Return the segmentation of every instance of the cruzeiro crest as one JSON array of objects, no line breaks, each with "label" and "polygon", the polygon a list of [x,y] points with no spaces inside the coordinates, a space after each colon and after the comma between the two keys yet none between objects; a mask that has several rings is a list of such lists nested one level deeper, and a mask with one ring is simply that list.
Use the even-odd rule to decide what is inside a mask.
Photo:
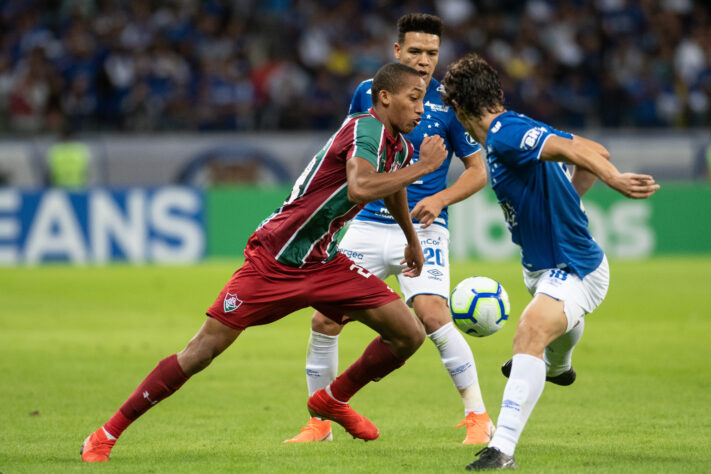
[{"label": "cruzeiro crest", "polygon": [[228,292],[225,297],[223,303],[224,312],[230,312],[235,310],[242,304],[242,300],[239,299],[237,295]]}]

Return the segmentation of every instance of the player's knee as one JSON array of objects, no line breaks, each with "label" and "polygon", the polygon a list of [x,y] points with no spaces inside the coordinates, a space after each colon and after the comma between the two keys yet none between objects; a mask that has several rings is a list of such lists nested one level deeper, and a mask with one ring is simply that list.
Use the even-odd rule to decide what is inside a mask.
[{"label": "player's knee", "polygon": [[449,310],[445,299],[437,295],[419,295],[415,297],[413,306],[418,317],[422,322],[425,330],[427,334],[431,334],[439,329],[443,326],[451,321]]},{"label": "player's knee", "polygon": [[333,336],[339,335],[342,329],[342,325],[335,322],[318,311],[314,313],[312,319],[312,323],[311,327],[313,331],[322,334]]}]

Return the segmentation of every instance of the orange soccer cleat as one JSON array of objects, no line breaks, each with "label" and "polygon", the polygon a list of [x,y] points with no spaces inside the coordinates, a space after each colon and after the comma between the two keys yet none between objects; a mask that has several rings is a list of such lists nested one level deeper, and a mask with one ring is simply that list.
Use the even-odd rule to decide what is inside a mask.
[{"label": "orange soccer cleat", "polygon": [[495,430],[494,425],[487,413],[477,414],[470,412],[462,421],[455,426],[455,429],[466,425],[467,433],[463,443],[464,444],[485,444],[489,442]]},{"label": "orange soccer cleat", "polygon": [[85,439],[81,446],[80,453],[82,456],[82,460],[86,462],[108,462],[111,448],[116,444],[116,439],[111,440],[107,438],[103,426]]},{"label": "orange soccer cleat", "polygon": [[347,432],[351,434],[354,438],[359,438],[365,440],[373,440],[378,438],[379,432],[376,426],[366,418],[359,414],[346,403],[339,402],[329,395],[325,389],[318,389],[308,400],[307,406],[312,416],[334,421],[344,427]]},{"label": "orange soccer cleat", "polygon": [[306,426],[301,429],[301,432],[292,438],[284,441],[286,443],[299,443],[323,441],[332,441],[333,438],[331,428],[331,422],[327,420],[321,420],[312,416]]}]

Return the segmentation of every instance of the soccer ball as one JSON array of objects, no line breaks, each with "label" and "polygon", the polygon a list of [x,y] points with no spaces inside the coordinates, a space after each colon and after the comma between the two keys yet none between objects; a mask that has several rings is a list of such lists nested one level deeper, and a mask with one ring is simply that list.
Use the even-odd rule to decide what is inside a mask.
[{"label": "soccer ball", "polygon": [[459,283],[451,293],[450,302],[450,310],[454,324],[463,332],[471,336],[480,337],[491,335],[503,327],[510,314],[510,303],[507,293],[501,284],[491,278],[478,276],[465,279]]}]

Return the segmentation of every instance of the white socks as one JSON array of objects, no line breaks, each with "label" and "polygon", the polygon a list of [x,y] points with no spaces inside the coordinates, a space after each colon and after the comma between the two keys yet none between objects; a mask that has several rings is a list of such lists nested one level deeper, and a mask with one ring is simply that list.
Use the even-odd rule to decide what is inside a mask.
[{"label": "white socks", "polygon": [[513,357],[512,368],[509,379],[504,390],[501,410],[497,422],[497,428],[488,447],[494,447],[508,455],[513,455],[517,443],[529,416],[543,391],[546,375],[546,365],[543,360],[528,354],[515,354]]},{"label": "white socks", "polygon": [[[428,336],[434,343],[438,349],[443,363],[462,397],[466,415],[470,412],[482,413],[486,410],[479,387],[476,369],[471,349],[461,333],[454,327],[453,323],[448,323]],[[309,396],[319,389],[324,388],[335,379],[338,371],[338,336],[330,336],[316,332],[312,330],[308,345],[306,361],[306,374]]]},{"label": "white socks", "polygon": [[566,333],[560,336],[549,344],[544,351],[544,361],[547,367],[547,376],[557,376],[570,369],[573,350],[575,346],[582,336],[584,329],[584,319],[581,319],[578,325]]},{"label": "white socks", "polygon": [[307,349],[306,366],[306,374],[309,396],[319,389],[324,388],[335,379],[338,371],[338,336],[331,336],[315,332],[312,330]]},{"label": "white socks", "polygon": [[460,391],[465,409],[465,415],[472,411],[478,414],[486,411],[479,385],[474,359],[470,348],[463,336],[454,326],[452,322],[446,324],[428,336],[438,349],[442,361],[456,387]]}]

